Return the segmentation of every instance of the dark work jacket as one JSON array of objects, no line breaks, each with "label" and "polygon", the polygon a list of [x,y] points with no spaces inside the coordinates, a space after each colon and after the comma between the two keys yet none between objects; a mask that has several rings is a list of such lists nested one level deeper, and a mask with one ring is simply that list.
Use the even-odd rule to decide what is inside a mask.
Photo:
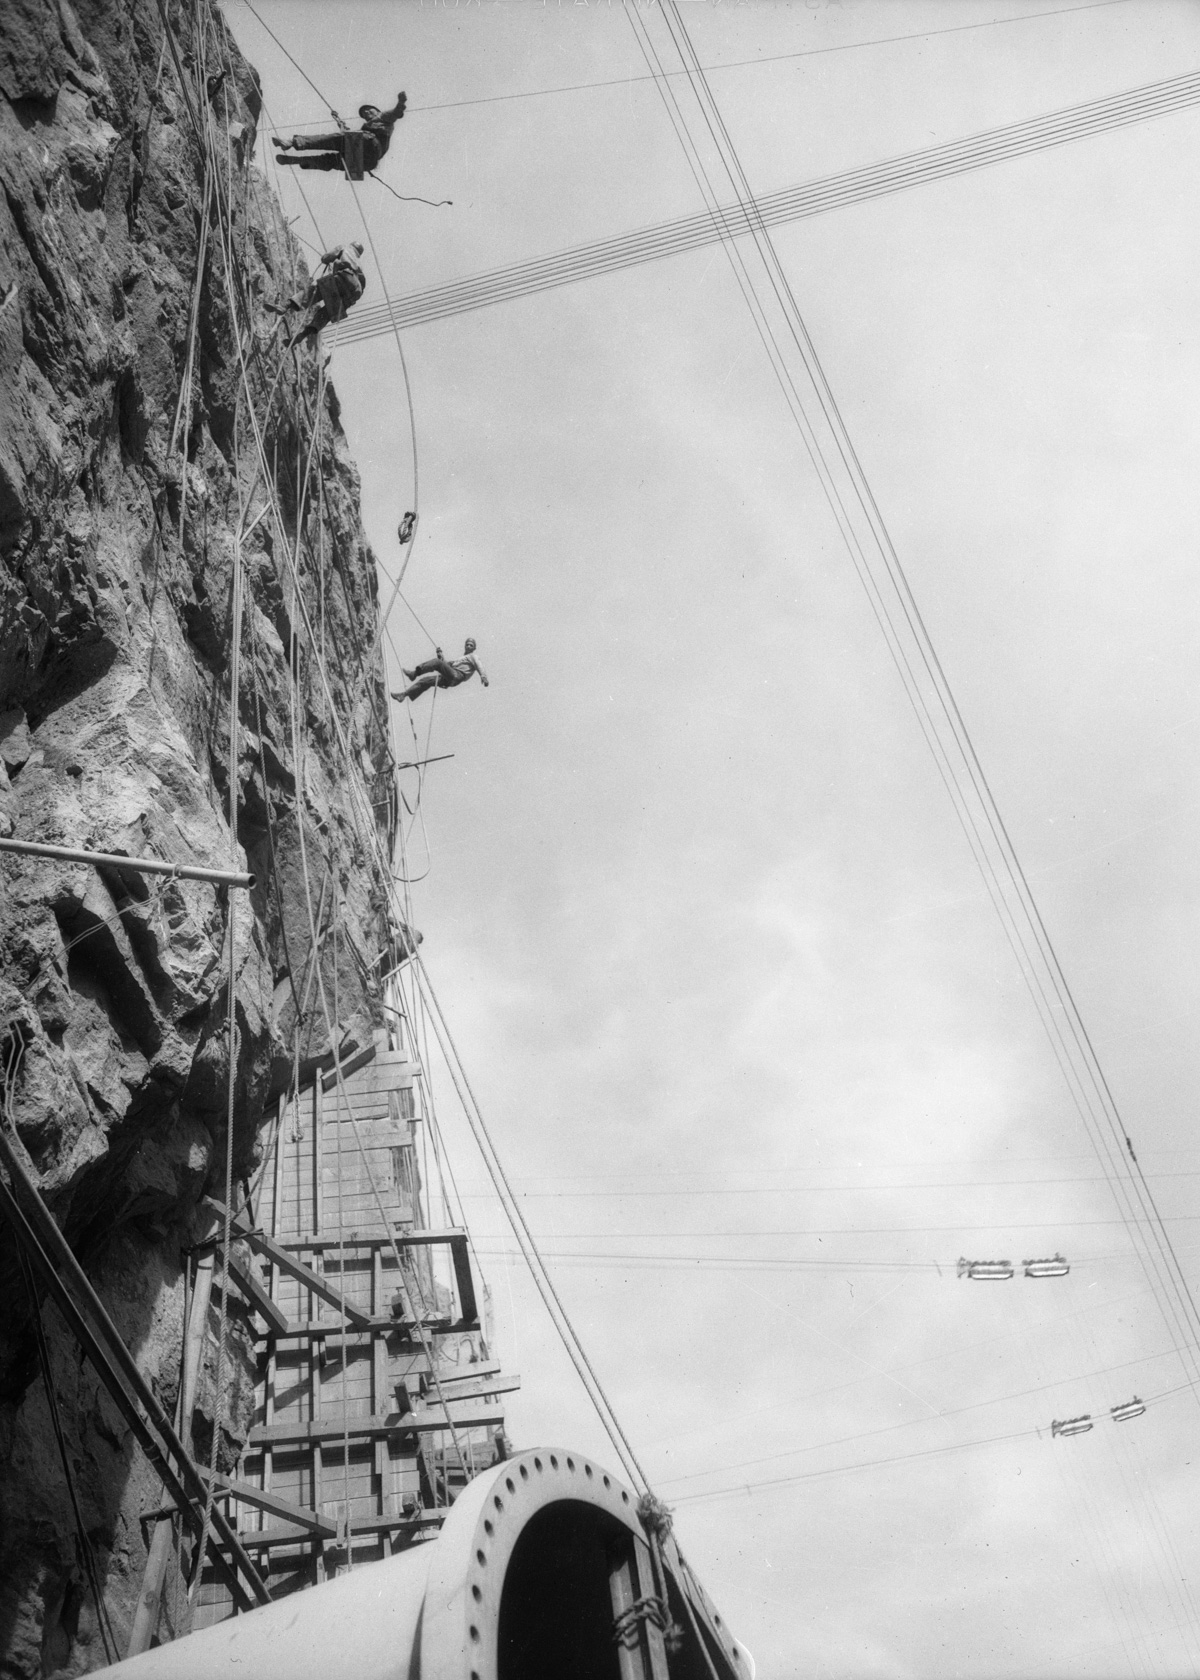
[{"label": "dark work jacket", "polygon": [[397,104],[391,111],[381,113],[378,117],[363,124],[362,129],[363,137],[364,168],[368,171],[375,168],[389,147],[395,123],[403,116],[406,102],[402,94]]}]

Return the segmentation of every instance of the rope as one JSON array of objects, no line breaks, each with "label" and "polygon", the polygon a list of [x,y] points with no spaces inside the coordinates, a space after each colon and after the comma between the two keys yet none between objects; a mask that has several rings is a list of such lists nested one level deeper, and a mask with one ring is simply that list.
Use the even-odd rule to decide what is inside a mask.
[{"label": "rope", "polygon": [[685,1590],[681,1590],[680,1595],[683,1601],[685,1610],[691,1625],[695,1640],[704,1658],[711,1680],[722,1680],[712,1660],[707,1643],[698,1624],[691,1602],[690,1594]]},{"label": "rope", "polygon": [[629,1476],[646,1491],[650,1484],[554,1285],[492,1141],[419,952],[414,952],[412,966],[432,1005],[434,1027],[463,1110],[541,1298],[605,1430]]},{"label": "rope", "polygon": [[[766,225],[780,225],[945,179],[1183,110],[1200,102],[1200,73],[1189,73],[833,176],[781,190],[758,199],[737,197],[735,203],[648,228],[481,273],[399,298],[390,320],[382,304],[359,309],[346,343],[386,334],[394,325],[405,329],[718,243],[730,232],[737,237],[750,234],[760,218]],[[664,80],[672,73],[662,70],[654,79]]]},{"label": "rope", "polygon": [[190,88],[181,63],[176,41],[166,10],[164,0],[154,0],[164,29],[165,37],[176,71],[181,91],[194,131],[202,149],[205,147],[205,132],[200,122],[193,102]]},{"label": "rope", "polygon": [[644,1595],[614,1618],[612,1639],[614,1643],[630,1650],[636,1649],[640,1641],[642,1624],[649,1624],[664,1633],[672,1625],[668,1606],[657,1595]]},{"label": "rope", "polygon": [[[349,1360],[349,1331],[344,1321],[340,1339],[343,1442],[343,1487],[345,1503],[345,1536],[347,1573],[353,1568],[350,1471],[348,1366]],[[343,1146],[342,1125],[339,1117],[336,1132],[336,1174],[338,1221],[339,1293],[346,1296],[346,1258],[343,1192]],[[334,1000],[334,1021],[339,1021],[338,898],[335,891],[331,903],[331,929]]]},{"label": "rope", "polygon": [[[738,68],[751,68],[789,61],[911,41],[921,41],[942,35],[1060,17],[1101,9],[1111,5],[1129,4],[1131,0],[1089,0],[1089,3],[947,27],[888,37],[877,37],[781,54],[761,55],[741,60],[722,62],[706,67],[709,71],[723,71]],[[654,79],[650,76],[628,76],[458,100],[407,106],[408,115],[456,109],[618,87],[624,88]],[[682,76],[686,72],[678,71],[667,75]]]},{"label": "rope", "polygon": [[[224,1269],[219,1314],[208,1481],[200,1540],[194,1568],[192,1595],[200,1590],[216,1491],[216,1473],[222,1424],[228,1306],[233,1180],[233,1145],[236,1099],[237,1064],[240,1042],[236,1016],[237,955],[236,932],[237,896],[227,894],[228,975],[227,1008],[228,1055],[222,1256]],[[239,739],[238,722],[242,612],[242,556],[240,532],[245,518],[240,475],[236,475],[239,501],[238,529],[235,534],[231,588],[231,645],[229,697],[228,810],[231,864],[236,867],[238,856],[237,825]],[[218,177],[214,165],[210,107],[205,103],[205,126],[196,125],[205,156],[205,181],[217,187],[219,218],[223,237],[231,231],[229,205],[221,203]],[[232,318],[240,356],[243,350],[231,288],[231,253],[226,249],[224,266]],[[203,31],[198,41],[201,77],[204,73]],[[183,79],[173,34],[170,38],[171,52]],[[166,29],[170,28],[162,0],[156,0]],[[234,455],[238,458],[237,419],[235,415]],[[185,85],[185,96],[195,122],[190,95]]]},{"label": "rope", "polygon": [[[392,330],[400,361],[409,419],[412,468],[412,526],[407,546],[385,607],[380,615],[379,626],[372,648],[372,657],[377,658],[382,650],[383,634],[388,623],[414,550],[419,520],[419,464],[417,430],[411,380],[400,334],[393,320]],[[370,227],[364,212],[356,184],[350,176],[343,159],[345,177],[353,193],[356,206],[372,256],[383,293],[389,321],[392,321],[391,300]],[[352,707],[357,704],[358,692],[356,687],[352,700]]]},{"label": "rope", "polygon": [[[396,1257],[401,1291],[405,1298],[406,1310],[414,1323],[428,1361],[434,1388],[445,1414],[448,1430],[465,1476],[469,1472],[438,1377],[436,1360],[420,1316],[411,1311],[411,1302],[403,1276],[403,1258],[389,1223],[358,1125],[345,1090],[335,1032],[336,1011],[331,1019],[319,957],[313,965],[333,1054],[339,1093],[350,1117],[373,1195]],[[299,562],[302,521],[298,521],[295,553],[289,557],[295,601],[299,604],[314,652],[317,647],[315,634],[300,587]],[[305,891],[314,951],[316,947],[316,936],[312,924],[311,887],[303,825],[301,820],[298,825]],[[304,785],[298,738],[297,685],[295,678],[291,686],[294,761],[300,790]],[[335,729],[345,739],[319,657],[314,661],[321,676]],[[307,497],[307,484],[314,451],[310,446],[304,481],[303,497]],[[273,489],[269,488],[277,523],[282,526]],[[319,406],[314,421],[314,445],[321,412]]]},{"label": "rope", "polygon": [[[208,1489],[198,1558],[194,1579],[194,1591],[201,1583],[213,1503],[215,1498],[218,1451],[222,1423],[226,1333],[230,1280],[229,1264],[233,1199],[233,1144],[237,1070],[240,1036],[236,1020],[236,893],[228,893],[228,1056],[225,1171],[223,1204],[222,1255],[223,1269],[213,1403],[213,1434],[210,1448]],[[230,693],[229,792],[230,852],[234,865],[237,861],[238,709],[242,607],[241,544],[235,538],[233,577],[233,620]]]},{"label": "rope", "polygon": [[401,602],[427,638],[432,646],[436,648],[439,644],[418,615],[407,598],[400,589],[398,582],[394,594]]},{"label": "rope", "polygon": [[336,119],[334,109],[325,96],[283,44],[253,5],[250,0],[242,0],[243,3],[309,86]]},{"label": "rope", "polygon": [[[388,1235],[398,1268],[398,1280],[406,1316],[415,1328],[428,1362],[438,1399],[445,1413],[446,1423],[464,1474],[467,1474],[466,1462],[438,1377],[434,1352],[420,1315],[413,1312],[411,1300],[404,1277],[404,1263],[400,1248],[392,1229],[345,1085],[335,1031],[335,1022],[330,1013],[319,957],[314,966],[321,1004],[334,1060],[334,1070],[340,1099],[350,1119],[371,1190],[381,1220],[383,1231]],[[301,856],[301,868],[314,948],[316,940],[312,917],[311,888],[302,820],[297,825]],[[293,760],[299,763],[297,691],[294,681],[292,687]]]},{"label": "rope", "polygon": [[439,201],[432,201],[418,195],[407,195],[399,193],[373,171],[367,170],[367,174],[369,178],[386,188],[397,199],[406,202],[419,202],[434,207],[440,207],[452,205],[453,201],[448,199]]},{"label": "rope", "polygon": [[[602,1421],[622,1460],[636,1477],[645,1483],[645,1477],[594,1370],[583,1350],[573,1326],[537,1253],[536,1245],[524,1221],[503,1173],[503,1168],[475,1103],[473,1116],[464,1099],[464,1109],[476,1132],[477,1140],[482,1136],[486,1143],[485,1158],[494,1176],[498,1174],[507,1191],[509,1216],[517,1221],[514,1227],[520,1241],[528,1245],[526,1257],[541,1295],[583,1381],[585,1388],[596,1406]],[[276,523],[282,536],[282,521],[269,476],[266,472],[262,438],[249,389],[249,379],[240,335],[238,345],[243,384],[247,397],[247,409],[272,503]],[[284,544],[294,591],[293,598],[304,622],[310,645],[316,651],[318,643],[300,584],[298,564],[299,546],[293,556],[289,545]],[[421,1341],[427,1352],[434,1387],[446,1415],[447,1425],[465,1475],[467,1467],[441,1388],[435,1360],[429,1351],[427,1338],[419,1317],[413,1315]],[[415,419],[411,386],[402,345],[397,331],[396,339],[404,376],[409,410],[413,452],[414,492],[413,501],[417,500],[418,476],[419,468]],[[319,657],[313,661],[328,703],[335,733],[349,756],[349,745]],[[376,858],[389,898],[395,897],[395,885],[388,870],[378,858],[378,838],[371,813],[364,827],[367,848]],[[433,1000],[436,1011],[435,1032],[438,1020],[450,1043],[457,1063],[457,1068],[448,1060],[452,1078],[462,1100],[462,1089],[459,1084],[459,1075],[468,1093],[470,1089],[444,1019],[434,996]],[[350,1114],[374,1196],[386,1227],[386,1214],[358,1129],[357,1121]],[[391,598],[381,618],[382,622],[375,646],[376,653],[382,642],[382,632],[396,597],[412,552],[411,546],[394,584]],[[293,725],[293,750],[301,796],[304,785],[297,739],[298,723],[296,712],[296,686],[292,684]],[[317,961],[315,969],[322,1010],[330,1031],[331,1043],[334,1039],[333,1024],[330,1018],[321,965]],[[355,187],[351,183],[372,255],[379,270],[378,254]],[[334,1045],[335,1073],[342,1099],[349,1111],[339,1057]],[[407,1289],[403,1276],[403,1261],[399,1246],[393,1234],[391,1240],[400,1272],[401,1292],[407,1297]],[[312,931],[311,889],[306,866],[304,872],[310,924]],[[424,974],[418,956],[414,960],[414,974],[420,974],[428,988],[428,976]],[[357,797],[351,799],[351,809],[357,827],[360,820]],[[307,863],[304,851],[303,822],[299,826],[303,862]],[[387,300],[387,289],[380,270],[380,280]],[[356,782],[353,786],[355,794],[361,793]],[[231,264],[226,262],[227,282]]]},{"label": "rope", "polygon": [[[211,171],[211,159],[206,149],[202,216],[193,289],[189,314],[188,335],[184,374],[180,387],[168,445],[168,456],[174,453],[181,422],[185,414],[183,455],[186,463],[187,451],[187,439],[190,431],[191,403],[195,350],[209,234],[212,190]],[[182,500],[186,500],[186,469],[185,465],[184,492]]]},{"label": "rope", "polygon": [[[230,705],[229,816],[232,849],[236,858],[238,767],[238,708],[240,681],[240,654],[242,593],[240,532],[245,529],[245,509],[243,501],[239,522],[239,537],[235,541],[233,598],[234,623]],[[223,1245],[227,1266],[231,1235],[233,1136],[236,1070],[239,1041],[236,1020],[236,923],[234,910],[231,902],[228,921],[229,943],[229,1077],[227,1115],[225,1198],[226,1213],[223,1230]],[[194,1580],[197,1587],[202,1577],[207,1539],[215,1492],[214,1475],[221,1430],[228,1279],[226,1275],[226,1287],[222,1294],[220,1330],[218,1349],[210,1473],[205,1509],[205,1520],[195,1567]],[[232,241],[231,192],[223,200],[217,176],[218,224],[225,261],[223,265],[232,318],[236,332],[239,310],[234,288],[238,272]],[[259,471],[266,480],[269,498],[282,536],[282,523],[273,482],[266,472],[265,456],[255,414],[242,332],[237,330],[237,346],[242,389],[258,450]],[[304,504],[312,457],[312,450],[305,468],[295,555],[287,554],[296,593],[312,640],[299,578],[299,556],[302,537]],[[212,179],[213,137],[207,123],[200,136],[205,147],[206,181]],[[344,737],[323,670],[318,666],[336,729]],[[167,36],[178,69],[178,54],[173,37]],[[315,966],[325,1007],[323,983],[319,962]],[[243,499],[240,473],[237,477],[239,501]],[[184,95],[191,110],[191,102],[187,86],[183,84]],[[169,25],[159,0],[165,28],[169,31]],[[243,311],[248,315],[247,299],[242,297]],[[282,367],[274,383],[277,389],[282,375]],[[452,1436],[454,1432],[447,1408],[447,1420]],[[301,770],[300,757],[296,752],[297,768]],[[293,684],[293,718],[296,691]],[[212,116],[206,104],[206,117]],[[303,842],[303,823],[299,828]],[[235,436],[235,454],[239,451]],[[311,898],[309,912],[311,926]]]}]

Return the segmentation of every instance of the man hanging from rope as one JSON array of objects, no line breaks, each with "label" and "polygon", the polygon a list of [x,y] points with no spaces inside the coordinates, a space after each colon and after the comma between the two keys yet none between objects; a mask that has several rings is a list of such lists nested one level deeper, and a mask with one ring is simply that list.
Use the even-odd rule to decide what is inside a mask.
[{"label": "man hanging from rope", "polygon": [[363,255],[363,244],[354,241],[349,248],[350,255],[340,246],[321,256],[320,270],[312,281],[305,297],[288,299],[283,305],[267,303],[263,306],[272,313],[279,314],[306,309],[314,310],[309,319],[288,342],[289,348],[318,333],[326,326],[341,320],[362,295],[366,285],[366,277],[356,258]]},{"label": "man hanging from rope", "polygon": [[474,656],[477,643],[469,637],[465,642],[463,658],[448,662],[439,647],[436,651],[436,656],[423,662],[411,670],[405,669],[404,674],[411,684],[407,689],[392,694],[393,698],[400,701],[412,700],[431,687],[450,688],[458,686],[477,674],[485,687],[489,686],[487,677]]},{"label": "man hanging from rope", "polygon": [[[372,104],[365,104],[358,109],[363,122],[360,130],[345,129],[309,136],[294,134],[289,141],[277,136],[273,138],[278,163],[310,170],[343,171],[355,180],[375,169],[389,147],[395,123],[405,115],[406,93],[400,92],[394,109],[384,112]],[[317,154],[312,156],[287,156],[288,151]]]}]

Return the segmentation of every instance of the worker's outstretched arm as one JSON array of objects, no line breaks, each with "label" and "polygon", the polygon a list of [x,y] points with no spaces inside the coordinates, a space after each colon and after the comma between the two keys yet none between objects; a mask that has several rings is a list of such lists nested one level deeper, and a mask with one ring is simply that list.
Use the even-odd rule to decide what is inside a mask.
[{"label": "worker's outstretched arm", "polygon": [[406,93],[402,92],[398,94],[397,103],[392,110],[381,113],[382,119],[389,127],[404,116],[406,108]]},{"label": "worker's outstretched arm", "polygon": [[489,686],[488,679],[481,666],[476,660],[475,663],[475,668],[484,687]]}]

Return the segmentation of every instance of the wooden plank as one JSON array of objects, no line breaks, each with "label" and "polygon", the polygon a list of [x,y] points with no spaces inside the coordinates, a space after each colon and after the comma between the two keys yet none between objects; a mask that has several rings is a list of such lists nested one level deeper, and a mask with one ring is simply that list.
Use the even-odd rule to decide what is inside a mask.
[{"label": "wooden plank", "polygon": [[[327,1160],[336,1150],[338,1137],[349,1139],[352,1145],[355,1128],[362,1132],[374,1127],[395,1127],[383,1101],[354,1101],[349,1108],[327,1097],[324,1101],[324,1117],[327,1128],[325,1151]],[[403,1137],[395,1144],[405,1141]]]},{"label": "wooden plank", "polygon": [[[312,1534],[331,1538],[337,1535],[336,1523],[315,1510],[296,1505],[272,1492],[261,1490],[243,1481],[218,1476],[213,1479],[218,1492],[226,1493],[244,1503],[273,1515],[278,1516]],[[207,1470],[202,1470],[205,1479],[209,1480]]]},{"label": "wooden plank", "polygon": [[378,1107],[384,1114],[389,1110],[391,1093],[397,1089],[411,1089],[411,1082],[396,1075],[377,1075],[373,1073],[367,1076],[360,1074],[334,1090],[327,1090],[326,1094],[331,1102],[343,1108],[345,1103],[368,1103]]},{"label": "wooden plank", "polygon": [[[396,1533],[415,1532],[440,1526],[445,1516],[444,1510],[436,1513],[424,1512],[408,1517],[390,1515],[372,1518],[355,1518],[353,1526],[355,1542],[362,1536]],[[302,1544],[315,1538],[312,1534],[301,1528],[284,1525],[274,1526],[266,1529],[245,1531],[239,1536],[248,1549]]]},{"label": "wooden plank", "polygon": [[460,1237],[452,1238],[450,1245],[462,1316],[473,1321],[478,1319],[478,1309],[468,1247],[468,1240],[465,1233]]},{"label": "wooden plank", "polygon": [[[440,1407],[419,1409],[403,1414],[398,1412],[349,1420],[348,1436],[351,1442],[386,1435],[445,1431],[448,1426],[445,1412]],[[288,1442],[337,1443],[347,1432],[341,1420],[281,1422],[252,1427],[248,1439],[248,1448]],[[504,1422],[503,1408],[481,1406],[460,1415],[451,1416],[455,1429],[486,1428]]]},{"label": "wooden plank", "polygon": [[[371,1394],[372,1412],[377,1415],[382,1412],[385,1404],[387,1379],[387,1346],[384,1334],[376,1334],[371,1337],[372,1381]],[[382,1257],[378,1249],[372,1252],[371,1293],[372,1316],[379,1316],[383,1303]],[[381,1438],[375,1443],[375,1469],[379,1482],[380,1513],[384,1510],[387,1457],[387,1442]]]},{"label": "wooden plank", "polygon": [[[521,1387],[520,1375],[512,1374],[498,1378],[458,1376],[449,1377],[439,1370],[438,1383],[445,1398],[451,1402],[516,1391]],[[436,1395],[437,1389],[430,1383],[430,1393]]]},{"label": "wooden plank", "polygon": [[321,1089],[326,1093],[339,1084],[339,1080],[346,1081],[361,1069],[376,1059],[376,1048],[372,1045],[357,1052],[348,1059],[340,1061],[340,1075],[337,1065],[320,1079]]},{"label": "wooden plank", "polygon": [[[274,1262],[284,1271],[361,1328],[369,1328],[370,1318],[333,1289],[314,1271],[295,1258],[288,1250],[264,1233],[251,1228],[243,1214],[234,1216],[233,1227],[239,1237],[245,1238],[256,1251]],[[205,1197],[206,1203],[224,1218],[224,1208],[215,1198]],[[279,1333],[290,1335],[298,1333],[293,1326]]]},{"label": "wooden plank", "polygon": [[394,1239],[400,1247],[407,1246],[415,1236],[418,1243],[433,1240],[447,1241],[450,1235],[463,1234],[458,1232],[434,1234],[410,1231],[404,1222],[398,1221],[394,1234],[383,1234],[376,1231],[352,1230],[343,1237],[314,1233],[284,1239],[280,1245],[296,1252],[315,1251],[338,1246],[344,1241],[347,1247],[355,1246],[365,1248],[381,1247],[390,1248]]},{"label": "wooden plank", "polygon": [[345,1084],[344,1090],[352,1096],[387,1097],[389,1092],[412,1089],[415,1075],[410,1064],[398,1064],[394,1067],[381,1069],[374,1067],[356,1075]]},{"label": "wooden plank", "polygon": [[[458,1381],[464,1378],[472,1379],[501,1373],[503,1368],[500,1361],[491,1360],[456,1366],[439,1362],[438,1375],[443,1384],[449,1381]],[[423,1371],[427,1366],[427,1361],[417,1368]]]},{"label": "wooden plank", "polygon": [[[335,1322],[305,1323],[291,1321],[285,1331],[279,1333],[279,1340],[318,1340],[324,1337],[342,1335],[347,1327]],[[389,1331],[407,1335],[411,1328],[411,1321],[399,1321],[389,1316],[367,1316],[357,1312],[349,1328],[351,1333],[361,1333]],[[454,1321],[430,1315],[422,1319],[422,1326],[428,1339],[468,1334],[479,1329],[477,1321],[460,1320]],[[263,1340],[269,1332],[256,1332],[257,1339]],[[420,1352],[419,1342],[414,1339],[416,1352]]]},{"label": "wooden plank", "polygon": [[[275,1143],[270,1231],[272,1237],[278,1234],[281,1211],[282,1186],[284,1181],[285,1140],[292,1117],[291,1103],[281,1102]],[[278,1370],[276,1349],[273,1340],[266,1352],[263,1380],[263,1422],[273,1422]],[[274,1479],[273,1454],[268,1448],[263,1455],[261,1478],[263,1491],[270,1492]],[[271,1261],[268,1272],[268,1293],[273,1303],[280,1292],[281,1274],[276,1264]],[[283,1316],[286,1324],[288,1314],[284,1311]]]},{"label": "wooden plank", "polygon": [[[259,1233],[246,1232],[247,1240],[261,1253],[274,1260],[285,1271],[361,1329],[369,1328],[370,1317],[353,1305],[341,1294],[330,1286],[315,1272]],[[293,1335],[295,1331],[291,1325],[279,1334]]]},{"label": "wooden plank", "polygon": [[[197,1259],[183,1349],[183,1368],[177,1408],[177,1428],[184,1437],[189,1436],[197,1382],[206,1335],[214,1262],[214,1255],[209,1251]],[[157,1627],[174,1534],[173,1519],[161,1519],[156,1525],[125,1655],[130,1657],[148,1649]]]},{"label": "wooden plank", "polygon": [[[313,1229],[320,1232],[323,1222],[321,1161],[323,1108],[321,1082],[317,1080],[313,1088],[313,1149],[312,1166],[314,1197],[313,1206]],[[319,1421],[321,1417],[322,1386],[320,1356],[323,1350],[310,1341],[308,1367],[309,1411],[311,1420]],[[311,1492],[313,1508],[319,1507],[323,1501],[323,1458],[319,1441],[314,1441],[311,1446]],[[329,1576],[328,1562],[323,1544],[314,1551],[314,1571],[318,1584]],[[310,1292],[308,1303],[310,1325],[320,1320],[320,1299]],[[323,1256],[314,1256],[314,1270],[323,1271]]]},{"label": "wooden plank", "polygon": [[296,1252],[315,1251],[339,1246],[343,1241],[346,1247],[391,1247],[393,1240],[400,1247],[425,1247],[458,1242],[467,1243],[469,1234],[463,1228],[431,1229],[415,1229],[403,1221],[397,1221],[395,1230],[390,1234],[353,1230],[342,1237],[317,1232],[281,1240],[280,1246]]},{"label": "wooden plank", "polygon": [[352,1111],[363,1110],[372,1110],[383,1116],[389,1116],[392,1108],[391,1097],[399,1091],[411,1092],[411,1081],[400,1082],[394,1078],[373,1078],[365,1083],[361,1075],[335,1089],[326,1089],[325,1096],[329,1110],[335,1109],[343,1118],[347,1113],[347,1104]]},{"label": "wooden plank", "polygon": [[322,1131],[323,1111],[321,1086],[319,1082],[313,1087],[312,1177],[313,1199],[313,1229],[319,1232],[324,1226],[321,1173],[321,1163],[323,1151]]},{"label": "wooden plank", "polygon": [[[355,1161],[343,1174],[342,1192],[339,1199],[337,1192],[337,1177],[335,1172],[329,1171],[323,1174],[323,1190],[327,1202],[331,1207],[335,1220],[340,1207],[342,1226],[355,1229],[370,1228],[380,1229],[387,1222],[380,1219],[374,1193],[370,1187],[365,1170]],[[381,1160],[373,1164],[376,1183],[384,1200],[392,1199],[393,1187],[390,1160],[386,1164]]]},{"label": "wooden plank", "polygon": [[[279,1341],[317,1341],[330,1337],[339,1337],[346,1331],[347,1327],[335,1321],[305,1323],[293,1321],[279,1335]],[[368,1316],[365,1322],[349,1325],[349,1333],[367,1335],[374,1332],[400,1331],[401,1325],[389,1316]],[[257,1332],[256,1340],[266,1340],[268,1332]]]},{"label": "wooden plank", "polygon": [[353,1099],[349,1108],[338,1099],[330,1096],[323,1099],[323,1111],[327,1129],[326,1158],[336,1151],[338,1137],[352,1142],[355,1128],[361,1133],[369,1134],[372,1128],[396,1128],[396,1123],[389,1114],[386,1103],[381,1099]]},{"label": "wooden plank", "polygon": [[253,1307],[264,1319],[275,1333],[287,1332],[288,1317],[274,1302],[267,1291],[250,1270],[242,1266],[232,1252],[224,1261],[226,1271]]},{"label": "wooden plank", "polygon": [[[370,1160],[372,1170],[377,1174],[382,1170],[391,1178],[391,1157],[393,1151],[403,1146],[405,1139],[390,1120],[385,1117],[359,1120],[356,1128],[338,1127],[335,1136],[342,1138],[342,1152],[347,1160],[361,1163],[364,1155]],[[336,1143],[327,1147],[322,1168],[327,1175],[336,1171],[337,1150]],[[359,1171],[365,1179],[365,1169],[360,1166]],[[343,1167],[343,1179],[347,1176]]]}]

